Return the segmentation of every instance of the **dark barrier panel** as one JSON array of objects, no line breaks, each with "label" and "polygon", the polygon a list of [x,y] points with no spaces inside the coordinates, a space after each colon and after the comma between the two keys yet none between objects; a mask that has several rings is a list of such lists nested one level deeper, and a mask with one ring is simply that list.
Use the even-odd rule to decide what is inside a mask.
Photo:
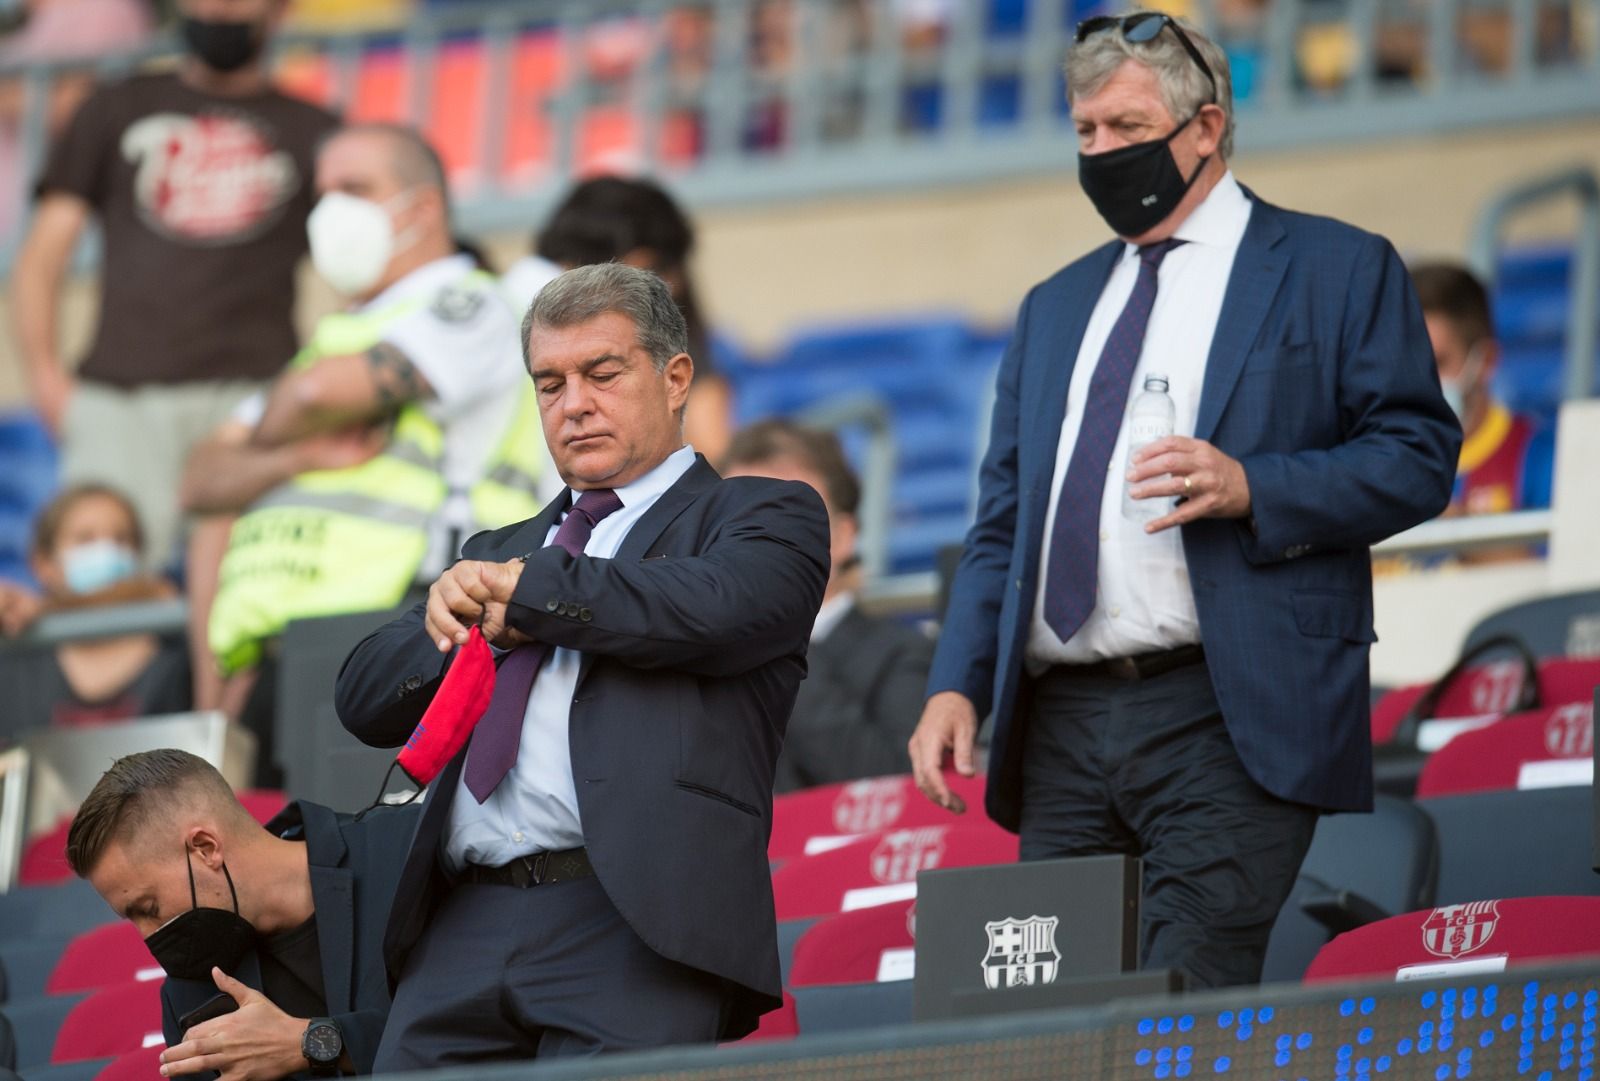
[{"label": "dark barrier panel", "polygon": [[1474,1077],[1489,1081],[1593,1079],[1597,1021],[1600,1012],[1600,958],[1585,963],[1448,980],[1324,985],[1308,988],[1286,985],[1149,1000],[1131,1000],[1100,1009],[1017,1015],[1009,1018],[918,1025],[783,1043],[624,1055],[543,1066],[523,1064],[409,1075],[434,1081],[575,1081],[669,1079],[676,1081],[1062,1081],[1159,1081],[1224,1077],[1240,1081],[1444,1081]]}]

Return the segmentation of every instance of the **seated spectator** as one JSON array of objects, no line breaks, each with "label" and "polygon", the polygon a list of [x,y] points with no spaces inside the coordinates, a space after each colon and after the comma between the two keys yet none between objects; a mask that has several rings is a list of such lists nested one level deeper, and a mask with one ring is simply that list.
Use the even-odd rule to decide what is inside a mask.
[{"label": "seated spectator", "polygon": [[[416,808],[381,808],[358,818],[304,801],[293,803],[263,829],[246,811],[216,768],[189,752],[166,749],[131,754],[114,762],[84,801],[69,828],[66,856],[75,873],[88,880],[115,912],[133,923],[168,976],[161,991],[165,1043],[162,1074],[172,1077],[198,1073],[259,1079],[369,1073],[391,1002],[381,947],[384,929],[417,814]],[[212,1019],[181,1022],[202,1008]]]},{"label": "seated spectator", "polygon": [[829,515],[831,571],[811,637],[807,675],[799,691],[775,774],[775,793],[869,776],[906,772],[906,745],[920,718],[934,646],[930,639],[893,621],[866,615],[856,605],[860,574],[856,551],[859,484],[835,436],[780,420],[767,420],[744,429],[734,436],[721,470],[725,476],[761,476],[807,483],[821,495]]},{"label": "seated spectator", "polygon": [[[452,560],[467,535],[537,513],[541,483],[560,490],[543,447],[532,384],[522,365],[517,321],[492,280],[453,241],[444,168],[432,147],[409,128],[365,123],[340,130],[319,151],[315,181],[320,198],[308,222],[313,265],[353,305],[320,321],[311,340],[267,393],[248,400],[190,456],[181,491],[186,509],[220,517],[197,528],[191,548],[189,579],[197,657],[209,652],[227,683],[198,681],[196,696],[246,720],[271,714],[267,704],[246,709],[264,647],[290,620],[392,607],[419,581],[430,581]],[[253,723],[269,763],[270,725]]]},{"label": "seated spectator", "polygon": [[618,262],[653,271],[666,282],[688,325],[690,355],[696,359],[693,389],[685,417],[685,440],[713,462],[722,458],[732,431],[732,396],[727,380],[714,371],[706,327],[688,266],[694,243],[693,224],[669,194],[651,180],[601,176],[580,183],[570,192],[535,238],[535,252],[509,267],[503,279],[509,300],[519,312],[525,312],[543,285],[564,270],[597,263]]},{"label": "seated spectator", "polygon": [[[182,643],[165,642],[153,634],[134,634],[40,648],[17,647],[0,651],[0,685],[7,699],[0,713],[0,741],[39,727],[123,720],[139,716],[187,710],[190,704],[188,658]],[[176,593],[168,581],[140,574],[145,540],[133,505],[123,494],[103,485],[85,484],[66,489],[44,508],[36,522],[31,567],[44,592],[39,596],[17,585],[0,586],[0,618],[7,636],[21,635],[40,614],[169,597]]]},{"label": "seated spectator", "polygon": [[1432,342],[1443,392],[1460,419],[1464,436],[1452,503],[1446,514],[1478,514],[1499,513],[1547,504],[1548,479],[1532,473],[1529,452],[1540,432],[1532,418],[1516,415],[1494,396],[1491,384],[1501,348],[1494,335],[1489,296],[1483,284],[1464,266],[1440,263],[1414,267],[1412,275]]}]

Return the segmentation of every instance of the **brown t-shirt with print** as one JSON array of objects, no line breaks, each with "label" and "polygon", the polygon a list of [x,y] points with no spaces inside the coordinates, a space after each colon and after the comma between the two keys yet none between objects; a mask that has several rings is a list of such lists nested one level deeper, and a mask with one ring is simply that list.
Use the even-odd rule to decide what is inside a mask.
[{"label": "brown t-shirt with print", "polygon": [[67,192],[87,201],[99,217],[103,241],[101,311],[94,341],[78,373],[84,379],[122,387],[208,380],[268,378],[280,370],[298,348],[292,321],[295,265],[307,249],[305,223],[313,202],[314,155],[319,141],[339,123],[332,113],[273,90],[234,99],[205,94],[166,74],[142,74],[102,86],[83,104],[50,152],[37,192]]}]

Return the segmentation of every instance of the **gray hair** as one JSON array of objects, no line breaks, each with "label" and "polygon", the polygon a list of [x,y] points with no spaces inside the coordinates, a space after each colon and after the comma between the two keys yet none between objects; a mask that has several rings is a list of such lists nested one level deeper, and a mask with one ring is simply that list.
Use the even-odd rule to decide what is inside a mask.
[{"label": "gray hair", "polygon": [[524,367],[530,366],[529,339],[535,327],[559,329],[578,325],[612,312],[626,317],[635,325],[638,343],[650,357],[656,372],[663,371],[673,356],[688,352],[686,321],[663,280],[654,273],[619,263],[599,263],[571,269],[548,282],[534,299],[521,324],[521,342]]},{"label": "gray hair", "polygon": [[[1153,41],[1136,44],[1127,42],[1121,32],[1114,28],[1094,34],[1069,48],[1065,65],[1069,100],[1074,100],[1097,93],[1125,61],[1132,59],[1154,71],[1158,79],[1164,105],[1179,123],[1192,116],[1204,105],[1211,102],[1213,86],[1172,32],[1165,28]],[[1215,103],[1223,110],[1225,121],[1218,153],[1224,161],[1232,157],[1235,121],[1230,70],[1225,52],[1186,19],[1174,19],[1205,59],[1216,79]]]}]

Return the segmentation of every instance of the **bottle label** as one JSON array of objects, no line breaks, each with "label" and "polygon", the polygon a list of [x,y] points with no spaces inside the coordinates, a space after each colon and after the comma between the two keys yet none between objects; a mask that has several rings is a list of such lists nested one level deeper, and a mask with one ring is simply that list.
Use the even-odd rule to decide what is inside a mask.
[{"label": "bottle label", "polygon": [[1140,446],[1172,434],[1172,428],[1165,418],[1136,416],[1129,419],[1129,440],[1131,446]]}]

